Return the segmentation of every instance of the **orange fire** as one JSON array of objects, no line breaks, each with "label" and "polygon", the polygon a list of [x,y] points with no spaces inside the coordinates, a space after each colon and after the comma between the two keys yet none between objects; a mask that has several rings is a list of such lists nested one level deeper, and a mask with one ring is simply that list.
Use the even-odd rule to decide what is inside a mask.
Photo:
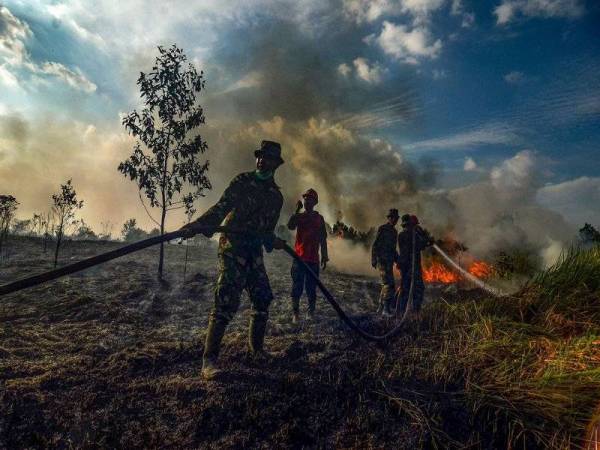
[{"label": "orange fire", "polygon": [[490,265],[482,261],[475,261],[469,266],[468,272],[475,276],[479,278],[487,278],[493,275],[493,267]]},{"label": "orange fire", "polygon": [[443,264],[434,261],[427,265],[423,269],[423,280],[429,283],[433,282],[444,283],[454,283],[459,281],[460,277],[454,272],[444,266]]},{"label": "orange fire", "polygon": [[[429,262],[424,262],[423,267],[423,280],[428,283],[443,283],[447,284],[451,283],[455,283],[461,280],[462,278],[459,274],[452,270],[442,263],[431,259]],[[468,267],[468,272],[480,279],[488,278],[494,274],[494,267],[482,261],[475,261]]]}]

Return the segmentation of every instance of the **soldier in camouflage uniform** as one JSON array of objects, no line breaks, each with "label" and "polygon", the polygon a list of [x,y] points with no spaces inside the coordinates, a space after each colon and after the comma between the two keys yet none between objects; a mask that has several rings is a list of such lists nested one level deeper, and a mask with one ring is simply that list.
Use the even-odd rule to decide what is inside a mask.
[{"label": "soldier in camouflage uniform", "polygon": [[380,276],[381,284],[381,288],[377,313],[381,312],[385,315],[391,315],[390,308],[394,297],[395,289],[395,284],[393,270],[393,265],[398,261],[398,254],[396,250],[397,232],[395,227],[399,218],[398,209],[390,209],[387,217],[389,221],[378,228],[375,240],[372,246],[372,266],[378,269]]},{"label": "soldier in camouflage uniform", "polygon": [[184,227],[190,235],[200,232],[210,237],[213,233],[209,230],[221,224],[236,229],[265,233],[267,237],[253,237],[245,235],[223,233],[219,240],[218,258],[219,262],[219,274],[215,292],[215,303],[210,315],[204,351],[202,374],[205,379],[214,378],[219,372],[216,365],[221,342],[227,326],[239,308],[241,292],[245,289],[249,294],[252,311],[249,326],[248,350],[255,356],[269,356],[263,349],[263,343],[268,317],[268,312],[273,296],[263,261],[263,246],[268,253],[274,248],[283,249],[284,242],[274,236],[273,232],[278,221],[283,202],[283,197],[273,178],[274,172],[283,162],[280,145],[271,141],[262,141],[261,148],[255,152],[257,164],[257,171],[242,173],[234,178],[218,202],[194,222]]}]

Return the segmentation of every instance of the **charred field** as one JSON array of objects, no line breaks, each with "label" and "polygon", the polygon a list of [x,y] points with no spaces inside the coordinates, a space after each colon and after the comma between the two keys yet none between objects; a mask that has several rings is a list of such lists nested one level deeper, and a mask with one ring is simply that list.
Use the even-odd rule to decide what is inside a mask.
[{"label": "charred field", "polygon": [[[204,382],[199,376],[204,335],[216,276],[216,249],[208,245],[190,248],[186,283],[183,279],[184,247],[167,245],[165,283],[156,280],[157,249],[149,249],[38,287],[0,298],[0,447],[5,448],[510,448],[592,448],[586,440],[595,428],[600,394],[600,250],[572,251],[552,268],[536,276],[524,289],[510,297],[495,299],[480,290],[429,287],[425,309],[407,323],[405,331],[385,349],[358,339],[341,322],[320,296],[315,320],[293,325],[290,320],[289,277],[290,260],[282,253],[274,253],[265,258],[274,294],[265,347],[277,355],[272,362],[260,364],[246,357],[246,333],[250,304],[245,298],[225,337],[220,362],[229,372],[216,382]],[[328,268],[321,278],[344,307],[364,328],[379,334],[393,325],[373,315],[379,288],[376,278],[340,274]],[[16,237],[11,243],[11,257],[0,266],[0,283],[51,269],[51,254],[44,254],[40,240]],[[63,264],[116,248],[121,243],[70,241],[60,256]]]}]

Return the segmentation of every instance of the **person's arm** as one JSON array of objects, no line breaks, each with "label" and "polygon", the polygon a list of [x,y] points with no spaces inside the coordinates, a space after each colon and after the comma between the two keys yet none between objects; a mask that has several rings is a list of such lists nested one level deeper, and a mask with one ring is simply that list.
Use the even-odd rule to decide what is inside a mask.
[{"label": "person's arm", "polygon": [[[241,189],[242,181],[242,175],[237,175],[230,183],[217,203],[210,208],[196,220],[181,228],[187,229],[204,234],[209,237],[213,234],[210,229],[219,226],[223,221],[227,215],[235,206],[239,199],[243,189]],[[196,231],[199,227],[206,228],[205,230]]]},{"label": "person's arm", "polygon": [[372,245],[371,254],[371,263],[372,267],[376,267],[377,263],[377,254],[378,256],[381,234],[381,226],[377,231],[375,239]]},{"label": "person's arm", "polygon": [[283,248],[284,241],[279,238],[275,236],[274,231],[280,216],[280,214],[283,204],[283,197],[280,197],[277,201],[268,212],[269,216],[267,226],[264,231],[269,235],[263,239],[263,245],[268,254],[275,248],[279,249]]},{"label": "person's arm", "polygon": [[301,201],[298,201],[297,204],[295,213],[291,216],[289,220],[287,225],[289,230],[294,230],[297,228],[298,224],[298,219],[300,214],[300,210],[301,210],[303,206]]},{"label": "person's arm", "polygon": [[435,241],[434,240],[433,238],[427,230],[420,227],[417,227],[416,232],[417,232],[417,236],[419,239],[419,249],[423,249],[433,245]]},{"label": "person's arm", "polygon": [[327,245],[327,231],[324,219],[321,215],[320,243],[321,257],[321,265],[323,270],[325,269],[328,261],[329,261]]}]

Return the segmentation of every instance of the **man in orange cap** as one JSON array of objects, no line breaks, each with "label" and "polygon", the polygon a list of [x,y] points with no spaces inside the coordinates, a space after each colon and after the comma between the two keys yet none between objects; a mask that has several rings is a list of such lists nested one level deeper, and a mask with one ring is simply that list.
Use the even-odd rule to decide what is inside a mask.
[{"label": "man in orange cap", "polygon": [[[327,233],[324,219],[314,208],[318,201],[318,193],[313,189],[309,189],[302,195],[303,201],[298,200],[296,211],[289,219],[288,228],[293,231],[297,228],[295,246],[295,251],[313,272],[318,276],[320,267],[324,270],[328,262],[327,243]],[[297,323],[299,319],[299,301],[305,288],[308,300],[308,317],[313,318],[316,301],[316,283],[301,264],[294,261],[291,269],[292,285],[291,295],[293,312],[293,322]],[[321,252],[320,266],[319,265],[319,248]],[[300,212],[303,206],[306,211]]]}]

